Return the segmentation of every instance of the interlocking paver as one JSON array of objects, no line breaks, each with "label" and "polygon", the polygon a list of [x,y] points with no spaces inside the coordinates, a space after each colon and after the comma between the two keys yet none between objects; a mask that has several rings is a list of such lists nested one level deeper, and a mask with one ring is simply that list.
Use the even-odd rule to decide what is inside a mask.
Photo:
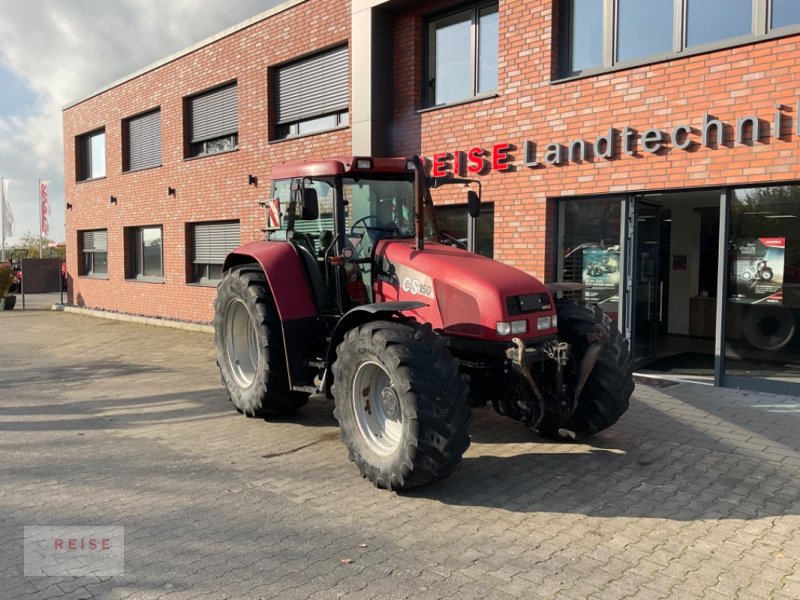
[{"label": "interlocking paver", "polygon": [[[210,336],[58,313],[18,312],[0,315],[3,336],[16,342],[0,351],[0,598],[95,598],[187,600],[198,598],[584,598],[800,598],[800,399],[680,384],[662,389],[639,384],[628,413],[613,427],[585,443],[555,444],[488,410],[475,410],[471,445],[461,469],[445,481],[402,495],[375,490],[349,463],[328,404],[312,401],[295,419],[272,423],[240,417],[231,407],[219,385]],[[27,578],[22,575],[22,527],[45,524],[125,525],[126,529],[126,575],[107,578]]]}]

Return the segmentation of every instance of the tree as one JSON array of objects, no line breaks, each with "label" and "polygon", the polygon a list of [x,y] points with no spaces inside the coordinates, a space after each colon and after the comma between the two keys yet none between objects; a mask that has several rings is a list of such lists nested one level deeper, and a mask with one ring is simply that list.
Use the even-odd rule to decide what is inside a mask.
[{"label": "tree", "polygon": [[[38,237],[27,231],[7,252],[7,257],[11,251],[16,254],[24,255],[27,250],[26,258],[39,258],[40,241]],[[57,244],[46,237],[42,239],[43,253],[42,258],[61,258],[63,261],[66,257],[66,247],[62,244]]]}]

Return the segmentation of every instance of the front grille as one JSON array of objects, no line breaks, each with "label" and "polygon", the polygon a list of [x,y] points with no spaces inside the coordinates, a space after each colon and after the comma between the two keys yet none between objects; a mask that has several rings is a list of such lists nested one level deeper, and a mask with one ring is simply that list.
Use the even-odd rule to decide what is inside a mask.
[{"label": "front grille", "polygon": [[552,302],[548,293],[538,293],[536,294],[531,294],[507,297],[506,302],[509,316],[514,316],[543,311],[549,311],[552,307]]}]

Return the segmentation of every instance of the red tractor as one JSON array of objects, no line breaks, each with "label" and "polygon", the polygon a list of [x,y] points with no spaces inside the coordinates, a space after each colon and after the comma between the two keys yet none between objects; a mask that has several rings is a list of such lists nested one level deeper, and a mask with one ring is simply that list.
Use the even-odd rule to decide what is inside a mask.
[{"label": "red tractor", "polygon": [[445,186],[466,186],[469,215],[476,218],[480,211],[480,183],[460,178],[427,179],[421,159],[347,158],[279,165],[272,170],[272,200],[265,203],[267,240],[250,243],[227,255],[215,304],[215,343],[222,380],[236,409],[249,416],[275,417],[293,414],[312,397],[333,400],[344,443],[363,476],[384,489],[408,489],[445,477],[457,468],[470,442],[468,432],[471,407],[488,404],[546,436],[579,440],[610,426],[626,411],[633,388],[632,365],[624,338],[597,307],[557,300],[539,280],[517,269],[470,252],[438,230],[431,193]]}]

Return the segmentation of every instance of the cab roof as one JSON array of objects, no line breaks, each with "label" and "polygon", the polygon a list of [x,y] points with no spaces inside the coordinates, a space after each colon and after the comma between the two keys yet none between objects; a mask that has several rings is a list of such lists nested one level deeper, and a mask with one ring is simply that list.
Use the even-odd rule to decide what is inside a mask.
[{"label": "cab roof", "polygon": [[[323,160],[300,161],[280,164],[273,167],[271,175],[273,180],[301,177],[315,177],[340,175],[348,173],[370,173],[383,174],[408,173],[407,165],[409,160],[405,158],[386,158],[364,157],[339,157]],[[369,169],[364,166],[364,161],[369,161]]]}]

